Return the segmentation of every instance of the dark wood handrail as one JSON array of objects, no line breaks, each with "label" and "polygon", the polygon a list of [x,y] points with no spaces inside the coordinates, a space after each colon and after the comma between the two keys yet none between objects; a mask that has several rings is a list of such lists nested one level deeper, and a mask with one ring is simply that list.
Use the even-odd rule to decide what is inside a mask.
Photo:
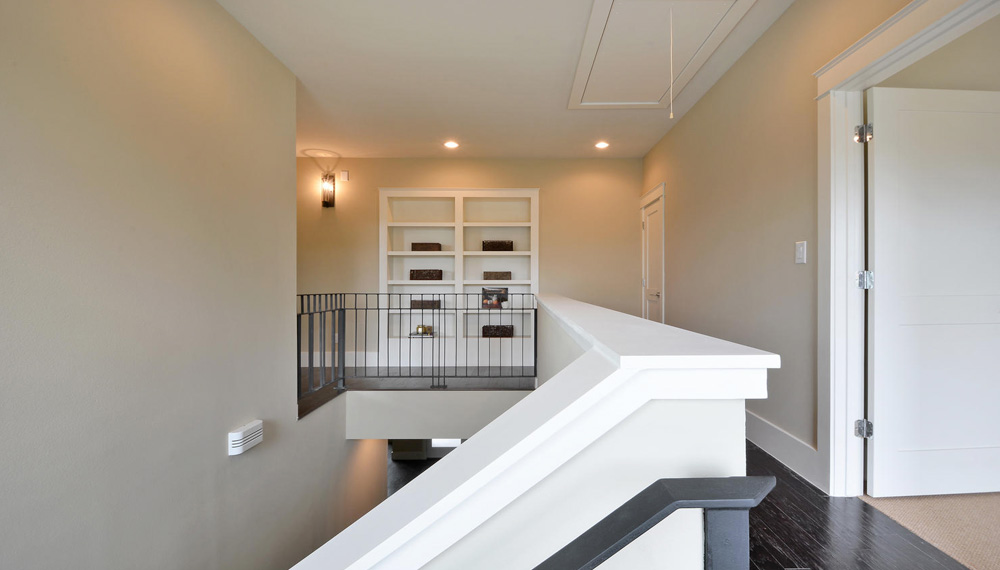
[{"label": "dark wood handrail", "polygon": [[705,510],[705,570],[744,570],[749,568],[749,509],[758,505],[775,486],[777,480],[772,476],[662,479],[649,486],[539,565],[534,570],[589,570],[595,568],[678,509],[687,508],[701,508]]}]

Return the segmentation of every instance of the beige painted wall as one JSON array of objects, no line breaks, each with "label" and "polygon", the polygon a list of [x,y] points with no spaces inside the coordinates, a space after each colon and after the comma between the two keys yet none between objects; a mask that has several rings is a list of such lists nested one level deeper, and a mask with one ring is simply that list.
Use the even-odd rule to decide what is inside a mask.
[{"label": "beige painted wall", "polygon": [[[903,6],[907,1],[839,0],[835,2],[809,0],[794,3],[697,104],[645,157],[643,189],[666,182],[667,242],[666,311],[670,324],[774,352],[782,356],[782,368],[769,374],[769,399],[747,402],[747,408],[807,443],[816,446],[817,388],[816,360],[817,274],[815,248],[817,236],[817,156],[816,81],[812,73]],[[809,264],[794,265],[794,242],[809,241]]]},{"label": "beige painted wall", "polygon": [[[215,2],[207,0],[36,0],[0,4],[0,434],[0,569],[276,569],[289,567],[385,496],[385,441],[345,442],[343,398],[297,423],[292,357],[295,351],[295,78]],[[228,458],[226,432],[254,418],[265,420],[265,442],[242,457]]]},{"label": "beige painted wall", "polygon": [[641,186],[642,166],[640,159],[518,160],[489,159],[342,159],[336,169],[350,171],[350,181],[338,183],[335,208],[321,208],[319,184],[321,169],[309,158],[298,158],[298,288],[300,293],[378,291],[378,187],[540,188],[540,290],[559,294],[632,314],[639,312],[640,242],[637,195]]},{"label": "beige painted wall", "polygon": [[1000,91],[1000,17],[995,17],[915,63],[878,85],[884,87],[948,89]]}]

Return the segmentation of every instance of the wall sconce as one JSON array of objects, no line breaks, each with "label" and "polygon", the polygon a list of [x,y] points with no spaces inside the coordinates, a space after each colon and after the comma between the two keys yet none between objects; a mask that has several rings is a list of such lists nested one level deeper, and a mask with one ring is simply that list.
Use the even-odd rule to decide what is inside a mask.
[{"label": "wall sconce", "polygon": [[335,206],[336,176],[333,172],[322,175],[322,206],[325,208]]},{"label": "wall sconce", "polygon": [[[300,153],[306,157],[311,158],[318,168],[323,174],[321,181],[322,206],[325,208],[335,206],[336,181],[336,168],[342,158],[340,154],[335,151],[323,149],[304,149]],[[335,159],[332,166],[328,164],[328,159]]]}]

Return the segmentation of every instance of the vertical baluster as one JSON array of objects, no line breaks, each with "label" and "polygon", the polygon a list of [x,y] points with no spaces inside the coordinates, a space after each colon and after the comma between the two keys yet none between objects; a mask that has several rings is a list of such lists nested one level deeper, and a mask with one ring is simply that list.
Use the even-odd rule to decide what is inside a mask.
[{"label": "vertical baluster", "polygon": [[296,315],[297,331],[297,341],[296,364],[297,393],[297,397],[301,398],[303,394],[302,389],[302,365],[301,360],[302,338],[301,332],[302,328],[302,315],[300,314]]},{"label": "vertical baluster", "polygon": [[351,342],[352,356],[352,377],[359,377],[358,371],[360,359],[360,352],[361,339],[359,335],[358,314],[359,311],[358,306],[357,294],[351,294],[351,305],[349,309],[354,321],[354,331]]},{"label": "vertical baluster", "polygon": [[454,315],[455,327],[454,325],[455,330],[454,341],[453,340],[454,347],[453,347],[455,367],[454,374],[457,378],[459,374],[458,361],[459,363],[458,354],[458,334],[459,326],[458,328],[459,313],[457,309],[458,305],[457,293],[449,296],[454,298],[453,305],[455,308]]},{"label": "vertical baluster", "polygon": [[339,372],[338,377],[339,389],[346,389],[346,335],[345,331],[346,327],[346,309],[340,308],[338,311],[338,327],[339,331],[337,347],[338,347],[338,368]]},{"label": "vertical baluster", "polygon": [[476,350],[476,376],[481,375],[482,356],[485,351],[483,349],[483,344],[484,340],[481,331],[481,325],[483,309],[482,306],[482,298],[475,309],[475,321],[476,319],[475,338],[477,339]]},{"label": "vertical baluster", "polygon": [[[492,376],[492,352],[493,338],[486,338],[487,346],[487,376]],[[493,317],[492,308],[487,315],[488,320],[488,324],[493,324],[492,315]],[[480,334],[482,334],[482,330],[480,328]]]},{"label": "vertical baluster", "polygon": [[325,385],[326,375],[326,369],[325,365],[326,361],[325,357],[326,337],[326,332],[325,328],[326,320],[326,314],[324,310],[318,313],[320,321],[319,326],[319,344],[320,352],[319,356],[320,374],[320,389]]},{"label": "vertical baluster", "polygon": [[308,334],[309,338],[308,343],[308,366],[309,370],[308,374],[309,388],[308,392],[312,392],[314,384],[313,381],[314,356],[313,352],[314,346],[314,313],[309,312],[308,315]]},{"label": "vertical baluster", "polygon": [[532,376],[537,376],[537,361],[539,357],[538,350],[538,316],[536,300],[533,295],[531,299],[532,307],[533,339]]},{"label": "vertical baluster", "polygon": [[407,376],[412,377],[412,363],[413,359],[412,350],[413,340],[409,335],[414,329],[413,319],[412,294],[409,294],[409,304],[407,318],[407,340],[406,338],[408,352],[407,365]]},{"label": "vertical baluster", "polygon": [[404,328],[403,324],[404,320],[403,299],[403,293],[398,293],[397,298],[398,326],[399,330],[397,342],[397,358],[396,362],[397,376],[402,378],[403,362],[402,352],[404,339]]},{"label": "vertical baluster", "polygon": [[366,293],[364,296],[365,305],[364,306],[364,340],[365,338],[364,347],[364,368],[366,376],[370,375],[368,363],[369,365],[368,358],[369,352],[367,349],[370,332],[370,317],[369,313],[370,299],[370,295]]},{"label": "vertical baluster", "polygon": [[524,376],[525,371],[524,364],[525,363],[524,340],[526,334],[525,319],[526,314],[524,307],[524,298],[522,295],[519,299],[520,312],[519,317],[520,327],[522,332],[520,340],[520,359],[519,357],[517,376]]},{"label": "vertical baluster", "polygon": [[469,318],[470,314],[470,297],[467,295],[463,297],[463,305],[464,311],[462,315],[463,321],[463,327],[465,330],[465,353],[464,357],[465,375],[470,377],[470,370],[471,366],[469,345],[470,341],[469,326],[470,322]]}]

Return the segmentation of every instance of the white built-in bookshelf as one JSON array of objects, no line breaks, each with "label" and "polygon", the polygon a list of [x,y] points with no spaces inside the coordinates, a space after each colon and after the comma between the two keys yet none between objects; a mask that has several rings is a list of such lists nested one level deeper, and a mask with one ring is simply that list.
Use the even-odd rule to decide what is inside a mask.
[{"label": "white built-in bookshelf", "polygon": [[[423,188],[380,188],[380,293],[479,293],[483,287],[505,287],[512,293],[538,293],[538,189],[445,189]],[[411,269],[439,269],[443,271],[443,280],[415,281],[410,279]],[[514,251],[483,251],[483,240],[513,240]],[[441,243],[442,251],[411,251],[412,243]],[[511,271],[511,280],[485,280],[485,271]]]},{"label": "white built-in bookshelf", "polygon": [[[436,358],[437,366],[534,366],[534,301],[516,294],[537,294],[539,286],[538,271],[539,220],[538,189],[478,189],[380,188],[379,229],[380,265],[380,292],[389,294],[382,302],[390,308],[380,316],[391,365],[425,365]],[[484,288],[506,288],[510,296],[499,311],[484,309],[479,300]],[[483,338],[483,325],[513,325],[513,337]],[[412,280],[409,273],[416,268],[442,270],[442,280]],[[483,240],[513,241],[513,251],[483,251]],[[440,298],[441,310],[411,308],[411,299]],[[444,343],[435,345],[425,337],[413,335],[417,325],[433,325],[433,337]],[[442,251],[412,251],[413,243],[440,243]],[[511,279],[485,279],[484,272],[511,271]]]}]

